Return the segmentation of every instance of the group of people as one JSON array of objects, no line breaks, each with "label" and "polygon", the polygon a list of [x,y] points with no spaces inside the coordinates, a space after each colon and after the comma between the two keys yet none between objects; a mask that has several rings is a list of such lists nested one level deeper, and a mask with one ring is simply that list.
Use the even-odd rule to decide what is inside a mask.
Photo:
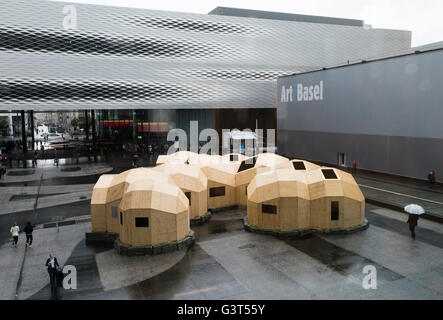
[{"label": "group of people", "polygon": [[[34,228],[30,221],[28,221],[24,229],[24,230],[26,237],[26,247],[32,247],[33,239],[33,232]],[[15,248],[17,248],[20,230],[19,226],[15,222],[11,227],[10,231],[13,241],[12,243]]]},{"label": "group of people", "polygon": [[[49,275],[51,291],[51,299],[57,299],[57,288],[63,275],[60,269],[59,263],[58,263],[57,259],[51,251],[48,258],[46,261],[45,266],[47,269]],[[28,221],[24,229],[24,232],[26,236],[26,247],[32,248],[33,239],[33,235],[34,227],[30,221]],[[13,240],[13,247],[17,248],[19,237],[20,229],[16,222],[14,223],[10,230]]]}]

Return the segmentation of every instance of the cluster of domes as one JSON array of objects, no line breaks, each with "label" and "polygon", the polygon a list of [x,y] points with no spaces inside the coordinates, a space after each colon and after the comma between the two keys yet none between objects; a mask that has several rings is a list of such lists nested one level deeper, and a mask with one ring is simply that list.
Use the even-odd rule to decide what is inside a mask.
[{"label": "cluster of domes", "polygon": [[92,231],[118,234],[121,243],[132,247],[151,246],[180,241],[188,236],[191,223],[206,217],[215,209],[227,208],[235,206],[247,207],[247,216],[246,225],[256,230],[272,230],[278,232],[290,232],[302,230],[317,230],[322,231],[351,229],[365,224],[364,209],[364,198],[352,175],[337,169],[321,167],[303,160],[292,160],[270,153],[266,153],[251,157],[238,154],[216,155],[197,154],[192,152],[182,151],[171,155],[159,156],[156,167],[132,169],[117,175],[102,175],[94,187],[91,201]]}]

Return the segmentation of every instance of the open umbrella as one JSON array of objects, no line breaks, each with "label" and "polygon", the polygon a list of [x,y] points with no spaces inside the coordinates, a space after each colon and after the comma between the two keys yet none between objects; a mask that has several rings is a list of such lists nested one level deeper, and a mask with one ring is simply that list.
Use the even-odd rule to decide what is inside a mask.
[{"label": "open umbrella", "polygon": [[411,204],[404,207],[405,212],[406,212],[410,214],[417,215],[421,215],[425,213],[425,212],[424,208],[416,204]]}]

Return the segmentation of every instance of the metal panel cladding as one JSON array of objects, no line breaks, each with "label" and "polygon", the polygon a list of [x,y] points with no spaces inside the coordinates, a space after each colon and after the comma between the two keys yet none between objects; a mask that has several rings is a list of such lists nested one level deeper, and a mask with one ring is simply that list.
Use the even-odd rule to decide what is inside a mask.
[{"label": "metal panel cladding", "polygon": [[280,78],[277,85],[278,97],[278,128],[284,130],[292,130],[316,132],[405,137],[443,139],[443,127],[441,123],[443,116],[442,102],[443,98],[443,49],[384,59]]},{"label": "metal panel cladding", "polygon": [[443,163],[443,106],[443,49],[435,49],[419,53],[403,55],[323,70],[279,78],[277,89],[278,93],[277,108],[278,147],[279,151],[295,157],[332,164],[337,164],[349,167],[355,160],[359,169],[381,172],[425,180],[432,169],[437,171],[437,181],[442,181]]},{"label": "metal panel cladding", "polygon": [[[277,76],[315,69],[361,58],[381,55],[410,48],[411,32],[365,28],[357,26],[287,21],[226,16],[193,14],[34,0],[0,0],[0,110],[140,109],[237,108],[275,108]],[[65,8],[74,8],[76,16],[76,28],[67,30],[63,23],[70,11]]]}]

